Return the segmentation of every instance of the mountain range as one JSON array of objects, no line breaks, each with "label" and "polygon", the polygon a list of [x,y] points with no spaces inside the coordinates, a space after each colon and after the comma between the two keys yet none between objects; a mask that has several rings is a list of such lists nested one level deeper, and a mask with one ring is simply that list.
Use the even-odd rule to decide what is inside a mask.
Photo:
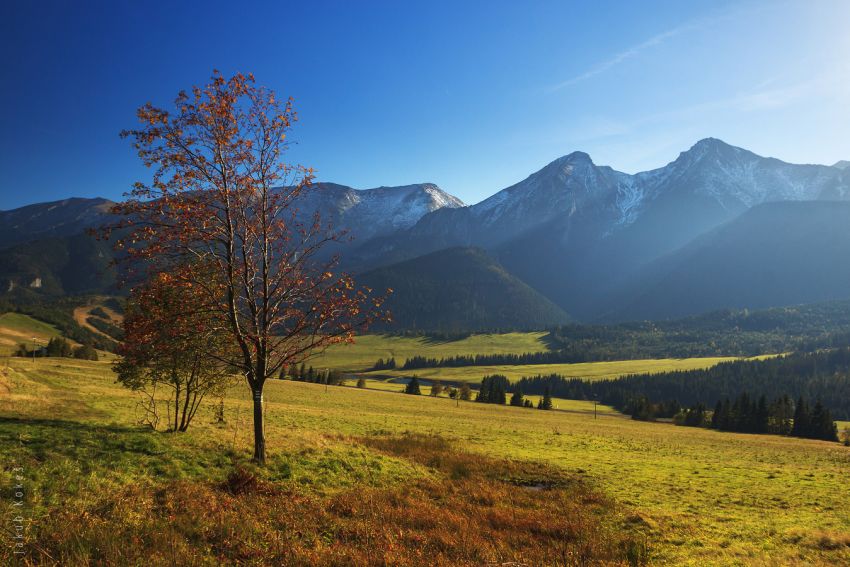
[{"label": "mountain range", "polygon": [[[305,215],[315,211],[354,238],[343,250],[344,267],[375,286],[395,283],[398,290],[392,302],[405,316],[397,318],[399,326],[435,329],[469,327],[528,327],[563,321],[567,317],[588,321],[681,316],[720,307],[764,307],[850,297],[850,275],[841,266],[850,235],[850,169],[844,161],[831,166],[790,164],[709,138],[700,141],[664,167],[631,175],[594,162],[588,154],[577,151],[557,159],[523,180],[470,207],[431,183],[361,190],[330,183],[318,183],[306,191],[297,207]],[[76,240],[84,229],[105,222],[111,202],[101,199],[70,199],[0,212],[0,289],[32,286],[38,277],[45,293],[110,292],[115,276],[76,278],[73,267],[100,265],[73,255],[109,254],[100,247],[84,248]],[[58,260],[27,261],[26,250],[48,240],[68,252]],[[498,297],[516,298],[519,290],[526,307],[503,316],[483,317],[483,310],[498,313]]]}]

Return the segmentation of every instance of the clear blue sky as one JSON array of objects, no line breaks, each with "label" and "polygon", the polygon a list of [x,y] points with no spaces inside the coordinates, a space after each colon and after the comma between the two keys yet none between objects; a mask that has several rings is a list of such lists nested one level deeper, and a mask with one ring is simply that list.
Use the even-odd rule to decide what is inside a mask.
[{"label": "clear blue sky", "polygon": [[578,149],[589,152],[596,162],[631,172],[662,166],[700,138],[711,136],[791,162],[831,163],[850,157],[850,2],[842,0],[774,1],[549,2],[443,1],[414,2],[320,1],[259,3],[5,0],[0,8],[0,42],[3,54],[0,89],[0,209],[71,196],[118,197],[147,172],[118,132],[135,124],[134,109],[146,101],[168,105],[179,90],[207,80],[212,70],[254,72],[259,82],[295,98],[299,117],[291,159],[318,169],[318,178],[360,188],[431,181],[471,204],[523,178],[555,158]]}]

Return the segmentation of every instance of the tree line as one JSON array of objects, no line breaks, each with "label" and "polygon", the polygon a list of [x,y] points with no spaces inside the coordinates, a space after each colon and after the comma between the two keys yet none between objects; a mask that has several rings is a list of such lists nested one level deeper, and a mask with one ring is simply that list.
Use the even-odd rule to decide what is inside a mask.
[{"label": "tree line", "polygon": [[438,358],[415,355],[407,359],[402,366],[403,370],[444,367],[488,366],[499,365],[523,365],[569,363],[590,361],[583,354],[563,351],[549,351],[517,354],[505,353],[465,355],[457,355],[448,357]]},{"label": "tree line", "polygon": [[670,401],[689,407],[701,403],[711,407],[724,398],[733,399],[745,391],[756,397],[764,395],[769,399],[776,399],[784,395],[811,400],[820,399],[826,408],[838,419],[850,419],[850,347],[811,353],[798,353],[759,360],[742,360],[725,362],[706,369],[666,372],[650,375],[634,375],[591,382],[581,379],[557,375],[525,377],[517,382],[525,393],[541,393],[548,385],[556,396],[571,399],[595,399],[618,408],[624,408],[627,402],[642,396],[655,402]]},{"label": "tree line", "polygon": [[296,365],[282,369],[279,377],[282,379],[289,379],[293,381],[312,383],[335,385],[344,385],[345,381],[344,377],[339,371],[326,369],[322,370],[316,370],[311,366],[307,367],[303,362],[300,366]]},{"label": "tree line", "polygon": [[52,337],[45,348],[37,347],[30,349],[26,344],[22,343],[17,346],[14,355],[20,357],[58,357],[73,358],[83,360],[97,361],[99,357],[96,349],[89,345],[85,344],[74,347],[63,337]]},{"label": "tree line", "polygon": [[850,345],[850,301],[836,301],[802,306],[773,308],[754,311],[746,310],[721,310],[675,320],[633,322],[610,325],[593,325],[571,324],[552,328],[545,339],[554,350],[569,350],[574,356],[583,355],[587,361],[602,360],[653,358],[682,358],[702,356],[754,356],[766,353],[802,351],[846,346]]},{"label": "tree line", "polygon": [[[524,394],[521,388],[512,385],[506,376],[497,374],[483,377],[479,390],[475,398],[475,402],[503,405],[507,402],[507,393],[511,391],[510,405],[516,407],[534,408],[535,406],[531,400],[524,398]],[[544,392],[536,407],[543,410],[551,410],[553,407],[551,391],[547,389]]]},{"label": "tree line", "polygon": [[808,401],[801,397],[794,403],[788,395],[784,395],[769,403],[763,394],[758,399],[743,391],[734,401],[727,398],[718,401],[713,411],[709,411],[701,402],[685,409],[675,401],[654,403],[642,396],[629,401],[621,410],[635,419],[649,421],[661,418],[671,418],[676,425],[696,427],[705,427],[722,431],[790,436],[831,441],[838,441],[837,428],[830,411],[818,400],[812,407]]},{"label": "tree line", "polygon": [[378,359],[371,369],[374,370],[391,370],[396,369],[397,365],[394,357],[392,357],[386,361],[382,358]]}]

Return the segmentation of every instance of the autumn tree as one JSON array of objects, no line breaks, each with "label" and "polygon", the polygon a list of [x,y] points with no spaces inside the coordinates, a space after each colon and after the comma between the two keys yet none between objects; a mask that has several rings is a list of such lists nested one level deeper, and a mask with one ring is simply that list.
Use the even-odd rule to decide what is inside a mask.
[{"label": "autumn tree", "polygon": [[[131,389],[145,394],[145,409],[152,418],[147,421],[155,428],[159,418],[157,411],[157,391],[168,390],[169,428],[173,431],[186,431],[205,397],[211,394],[222,394],[232,374],[232,369],[225,359],[230,339],[222,329],[210,324],[193,288],[171,274],[160,274],[144,285],[134,288],[131,292],[124,321],[124,339],[117,350],[121,357],[114,367],[119,382]],[[212,357],[207,355],[212,347],[220,356]]]},{"label": "autumn tree", "polygon": [[297,200],[311,189],[312,170],[286,163],[287,136],[296,117],[291,100],[280,100],[272,90],[256,86],[253,75],[237,74],[228,79],[216,71],[207,85],[179,93],[171,111],[147,103],[137,111],[141,127],[121,133],[132,140],[142,162],[153,169],[152,183],[136,183],[127,200],[113,210],[124,217],[117,247],[129,258],[153,271],[188,262],[204,265],[204,279],[190,271],[181,273],[180,283],[196,287],[210,325],[227,332],[237,354],[226,361],[243,375],[253,397],[254,460],[264,464],[266,455],[263,415],[263,391],[266,380],[330,344],[352,340],[354,333],[377,315],[381,300],[368,297],[369,290],[356,288],[350,276],[337,271],[338,259],[326,253],[326,245],[345,238],[315,214],[308,220],[298,214]]}]

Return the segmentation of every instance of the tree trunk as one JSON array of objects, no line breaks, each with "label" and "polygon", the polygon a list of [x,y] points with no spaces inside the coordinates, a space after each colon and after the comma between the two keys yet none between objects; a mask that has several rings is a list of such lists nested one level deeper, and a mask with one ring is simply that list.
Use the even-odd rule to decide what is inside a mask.
[{"label": "tree trunk", "polygon": [[252,390],[253,400],[254,441],[254,453],[253,460],[260,465],[264,465],[266,460],[264,426],[263,397],[262,387]]}]

